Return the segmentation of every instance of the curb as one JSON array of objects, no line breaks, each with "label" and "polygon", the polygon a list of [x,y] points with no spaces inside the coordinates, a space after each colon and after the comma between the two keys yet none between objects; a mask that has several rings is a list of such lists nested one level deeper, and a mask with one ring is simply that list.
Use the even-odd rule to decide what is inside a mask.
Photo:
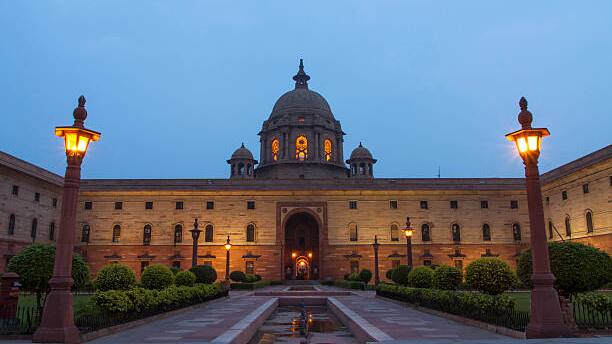
[{"label": "curb", "polygon": [[340,320],[344,325],[348,327],[355,337],[360,343],[371,342],[382,342],[395,340],[393,338],[366,320],[334,297],[327,297],[327,306],[330,312]]},{"label": "curb", "polygon": [[272,298],[263,304],[236,323],[229,329],[212,340],[210,343],[229,344],[246,344],[254,337],[258,330],[279,305],[279,298]]}]

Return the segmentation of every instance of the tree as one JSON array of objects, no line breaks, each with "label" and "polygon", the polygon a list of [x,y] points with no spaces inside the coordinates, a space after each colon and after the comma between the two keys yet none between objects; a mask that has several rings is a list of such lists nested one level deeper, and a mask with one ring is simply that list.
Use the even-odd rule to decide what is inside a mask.
[{"label": "tree", "polygon": [[516,276],[507,263],[497,258],[480,258],[469,264],[466,270],[466,283],[471,288],[492,295],[498,295],[511,288],[516,284]]},{"label": "tree", "polygon": [[127,266],[122,264],[109,264],[99,270],[94,284],[98,291],[119,290],[128,290],[134,287],[136,283],[136,279],[134,271]]},{"label": "tree", "polygon": [[[612,280],[612,259],[608,254],[593,247],[578,243],[572,242],[552,242],[548,245],[550,263],[552,272],[555,277],[555,287],[561,295],[568,297],[574,294],[599,289]],[[532,255],[531,250],[527,250],[520,255],[517,270],[517,274],[522,284],[526,287],[531,288],[532,260]]]},{"label": "tree", "polygon": [[[37,307],[42,308],[50,289],[48,282],[52,276],[55,256],[55,246],[51,245],[38,244],[34,244],[22,250],[18,255],[11,258],[7,267],[8,271],[17,273],[20,277],[20,282],[23,289],[28,290],[36,294]],[[78,289],[82,288],[89,282],[90,278],[89,268],[81,256],[75,253],[73,256],[72,267],[73,288]]]}]

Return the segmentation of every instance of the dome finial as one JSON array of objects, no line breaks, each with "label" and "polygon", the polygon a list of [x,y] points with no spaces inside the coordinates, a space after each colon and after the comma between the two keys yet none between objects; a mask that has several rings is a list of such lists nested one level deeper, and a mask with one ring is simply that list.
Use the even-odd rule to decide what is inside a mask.
[{"label": "dome finial", "polygon": [[310,76],[307,75],[304,70],[303,59],[300,59],[299,69],[298,72],[292,79],[296,81],[295,86],[295,88],[308,88],[308,80],[310,80]]},{"label": "dome finial", "polygon": [[245,148],[244,142],[241,143],[241,148]]},{"label": "dome finial", "polygon": [[519,105],[521,110],[518,116],[518,120],[521,125],[522,125],[522,129],[531,129],[531,125],[533,118],[532,113],[527,109],[528,103],[525,97],[521,97],[519,101]]},{"label": "dome finial", "polygon": [[74,109],[73,113],[74,121],[74,126],[82,128],[84,124],[84,121],[87,117],[87,111],[85,108],[86,99],[82,94],[78,99],[78,106]]}]

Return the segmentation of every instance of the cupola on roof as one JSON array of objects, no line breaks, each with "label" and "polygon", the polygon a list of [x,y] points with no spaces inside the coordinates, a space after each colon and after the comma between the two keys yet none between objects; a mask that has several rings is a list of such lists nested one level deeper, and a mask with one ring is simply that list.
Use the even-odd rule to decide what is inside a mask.
[{"label": "cupola on roof", "polygon": [[360,142],[359,146],[354,149],[351,154],[350,157],[351,160],[360,159],[373,159],[373,157],[371,153],[367,148],[363,147],[362,143]]},{"label": "cupola on roof", "polygon": [[232,160],[237,159],[243,159],[252,160],[254,159],[253,155],[250,150],[245,147],[243,142],[241,146],[241,147],[235,150],[231,157]]}]

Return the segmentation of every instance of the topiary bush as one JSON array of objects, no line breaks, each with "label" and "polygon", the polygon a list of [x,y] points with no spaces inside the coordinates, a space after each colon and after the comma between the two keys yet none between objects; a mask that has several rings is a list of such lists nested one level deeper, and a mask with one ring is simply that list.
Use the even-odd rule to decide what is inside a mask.
[{"label": "topiary bush", "polygon": [[437,289],[446,290],[458,290],[463,280],[463,275],[461,270],[457,268],[448,266],[447,265],[443,265],[436,268],[433,273],[432,280],[432,287]]},{"label": "topiary bush", "polygon": [[193,267],[189,271],[196,275],[196,283],[200,283],[207,284],[214,283],[217,279],[217,272],[212,266],[208,265],[200,265]]},{"label": "topiary bush", "polygon": [[103,267],[102,269],[98,271],[96,279],[94,283],[95,287],[98,291],[119,290],[128,290],[134,287],[136,283],[136,279],[134,271],[125,265],[119,264],[110,264]]},{"label": "topiary bush", "polygon": [[258,279],[255,275],[251,274],[245,274],[245,278],[244,278],[243,282],[248,283],[253,283],[257,281],[258,281]]},{"label": "topiary bush", "polygon": [[410,271],[407,278],[409,286],[416,288],[431,288],[432,286],[433,275],[433,271],[430,267],[420,266],[422,267],[417,267]]},{"label": "topiary bush", "polygon": [[193,286],[196,282],[196,276],[193,272],[189,271],[179,271],[175,276],[175,285],[180,286],[189,286],[187,287]]},{"label": "topiary bush", "polygon": [[[568,297],[577,293],[590,291],[598,289],[612,281],[612,259],[608,254],[593,247],[578,243],[572,242],[552,242],[548,244],[551,270],[555,277],[555,287],[561,295]],[[519,279],[522,285],[528,288],[532,287],[531,279],[532,269],[532,255],[531,250],[527,250],[520,255],[518,264],[517,273]]]},{"label": "topiary bush", "polygon": [[360,276],[358,272],[352,272],[354,273],[350,273],[348,279],[346,280],[351,281],[361,281]]},{"label": "topiary bush", "polygon": [[516,284],[516,276],[507,263],[498,258],[481,258],[474,261],[467,266],[466,273],[466,283],[470,288],[492,295],[498,295],[511,288]]},{"label": "topiary bush", "polygon": [[345,280],[349,280],[350,274],[351,273],[347,273],[343,275],[343,279]]},{"label": "topiary bush", "polygon": [[359,277],[362,282],[366,284],[368,284],[372,278],[372,273],[370,270],[366,269],[362,269],[359,274]]},{"label": "topiary bush", "polygon": [[237,282],[245,282],[246,278],[246,274],[244,272],[240,271],[232,271],[229,276],[232,281]]},{"label": "topiary bush", "polygon": [[396,268],[392,268],[392,269],[386,271],[385,276],[388,280],[392,280],[392,274],[395,269]]},{"label": "topiary bush", "polygon": [[143,288],[156,290],[160,290],[166,288],[170,286],[174,283],[174,275],[169,267],[160,264],[157,264],[146,267],[142,274],[140,282]]},{"label": "topiary bush", "polygon": [[404,285],[408,285],[408,274],[410,273],[411,269],[408,265],[400,265],[394,269],[391,275],[391,279],[397,284]]}]

